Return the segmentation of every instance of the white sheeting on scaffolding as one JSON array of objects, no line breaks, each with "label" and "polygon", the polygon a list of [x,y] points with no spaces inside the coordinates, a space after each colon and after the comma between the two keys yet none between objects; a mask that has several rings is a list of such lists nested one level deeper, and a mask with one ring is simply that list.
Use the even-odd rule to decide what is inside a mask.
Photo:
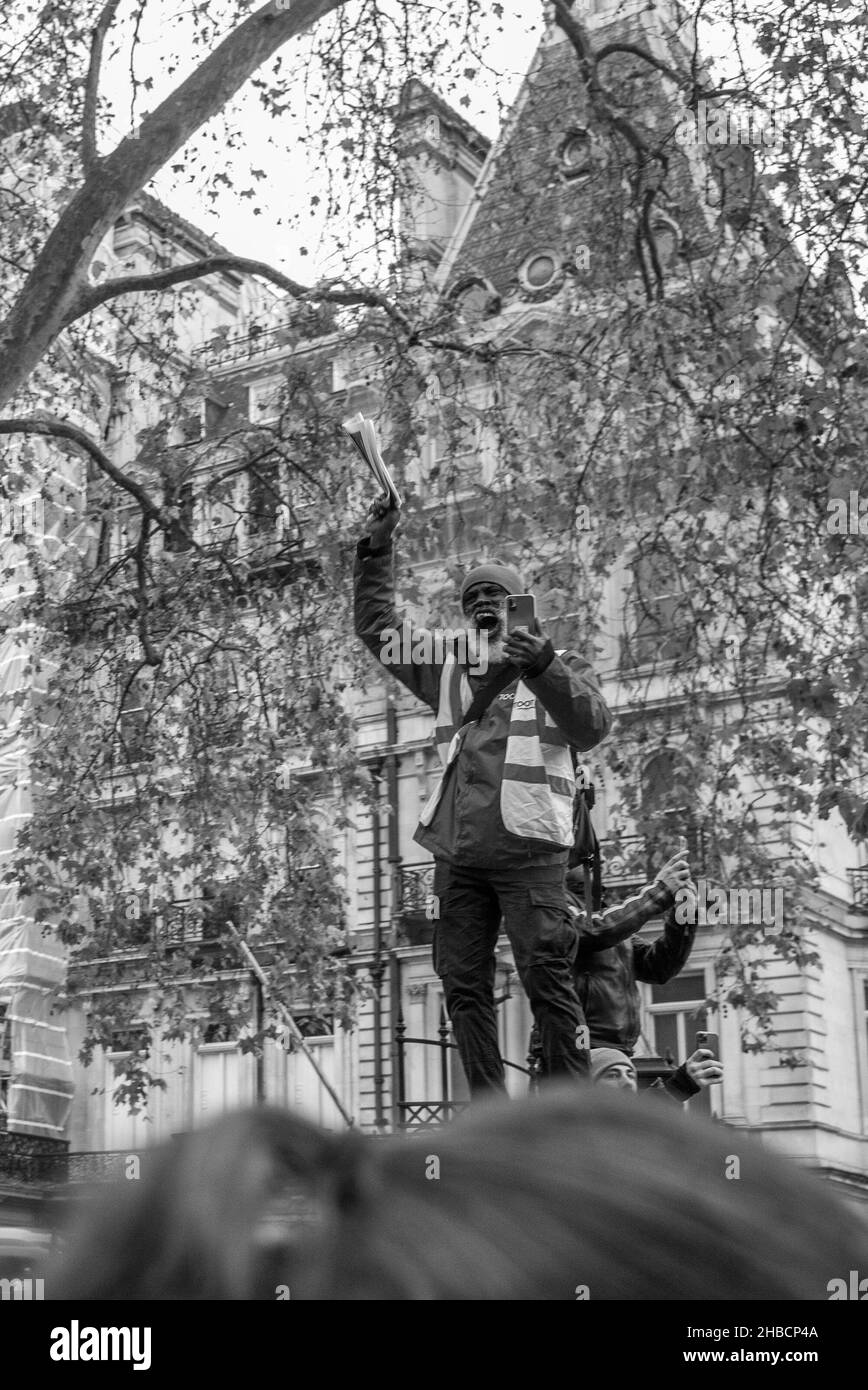
[{"label": "white sheeting on scaffolding", "polygon": [[[52,1011],[66,973],[66,951],[51,930],[35,923],[13,884],[0,884],[0,994],[6,1003],[11,1035],[12,1074],[9,1088],[8,1131],[57,1138],[64,1137],[73,1091],[71,1065],[62,1015]],[[28,747],[17,731],[18,711],[12,706],[15,692],[26,692],[29,700],[32,687],[28,651],[13,636],[0,642],[0,701],[4,714],[4,730],[0,735],[0,875],[6,872],[13,863],[17,833],[31,813]]]}]

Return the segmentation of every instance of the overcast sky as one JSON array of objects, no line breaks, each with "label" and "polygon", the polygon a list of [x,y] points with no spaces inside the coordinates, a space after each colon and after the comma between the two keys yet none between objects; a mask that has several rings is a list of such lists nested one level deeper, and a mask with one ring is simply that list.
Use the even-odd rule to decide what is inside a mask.
[{"label": "overcast sky", "polygon": [[[268,259],[296,278],[309,282],[321,275],[346,270],[345,257],[329,259],[320,215],[311,216],[310,195],[321,189],[322,176],[311,151],[298,141],[305,128],[302,84],[286,82],[292,108],[278,120],[266,114],[255,94],[249,88],[228,108],[225,120],[218,120],[194,141],[195,151],[184,170],[163,169],[151,189],[169,205],[236,252]],[[541,34],[541,7],[533,0],[510,0],[500,21],[490,20],[486,58],[497,73],[496,81],[481,74],[446,96],[454,105],[464,95],[470,103],[460,108],[463,115],[492,139],[497,133],[500,103],[512,102]],[[135,119],[155,107],[188,72],[195,56],[188,8],[169,2],[147,12],[139,36],[136,70],[138,81],[148,79],[153,85],[139,96]],[[114,56],[107,55],[102,89],[116,107],[109,138],[114,140],[131,130],[129,47]],[[282,50],[284,69],[303,67],[304,42],[293,41]],[[214,198],[206,192],[215,175],[228,172],[234,187],[216,186]],[[251,186],[250,168],[262,171],[266,177],[253,180],[256,198],[239,197],[239,190]],[[243,140],[235,150],[227,148],[226,131],[234,128],[242,133]],[[168,74],[173,56],[181,60],[176,73]],[[405,74],[396,72],[395,95]]]},{"label": "overcast sky", "polygon": [[[165,167],[151,187],[166,203],[235,252],[266,259],[307,284],[324,275],[348,272],[347,256],[337,254],[321,211],[311,211],[310,196],[322,190],[322,176],[311,149],[298,141],[305,129],[302,83],[289,80],[289,71],[304,69],[305,40],[293,41],[281,50],[291,108],[278,120],[266,114],[250,87],[194,143],[181,168]],[[479,72],[470,80],[459,77],[456,89],[442,92],[453,105],[466,98],[460,112],[490,138],[497,136],[502,109],[514,100],[542,32],[541,7],[535,0],[506,0],[497,19],[486,6],[486,59],[496,76]],[[197,58],[189,7],[173,0],[165,0],[147,9],[140,29],[135,67],[137,79],[152,84],[140,94],[135,110],[136,122],[176,86]],[[102,90],[115,107],[110,139],[119,137],[131,129],[129,44],[124,43],[116,55],[107,54]],[[357,248],[359,273],[366,279],[371,265],[363,237]],[[713,32],[704,34],[703,50],[711,58],[720,47]],[[227,30],[220,22],[220,0],[208,6],[220,36]],[[233,186],[213,182],[215,174],[230,176]],[[240,135],[236,148],[228,148],[230,131]],[[242,189],[255,188],[255,197],[242,197]],[[395,95],[406,73],[396,73]],[[251,167],[264,175],[251,181]],[[455,0],[440,0],[446,11]]]}]

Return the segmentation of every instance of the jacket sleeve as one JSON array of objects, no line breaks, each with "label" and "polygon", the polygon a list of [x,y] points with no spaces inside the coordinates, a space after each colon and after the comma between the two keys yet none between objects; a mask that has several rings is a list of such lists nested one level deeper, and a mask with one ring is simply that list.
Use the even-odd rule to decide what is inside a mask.
[{"label": "jacket sleeve", "polygon": [[[354,569],[354,613],[356,634],[385,669],[436,713],[439,705],[439,686],[443,662],[421,663],[383,660],[383,652],[390,633],[397,634],[397,643],[403,648],[409,645],[411,653],[415,640],[422,636],[422,630],[411,628],[394,607],[393,554],[391,542],[381,550],[372,551],[367,537],[363,537],[357,547]],[[402,640],[406,630],[407,640]]]},{"label": "jacket sleeve", "polygon": [[696,922],[680,924],[675,919],[675,906],[670,906],[664,917],[664,933],[652,943],[638,941],[634,943],[634,973],[637,980],[647,983],[665,984],[684,968],[693,946],[696,930]]},{"label": "jacket sleeve", "polygon": [[664,1097],[682,1105],[700,1092],[701,1088],[689,1075],[686,1068],[686,1064],[681,1064],[665,1081],[658,1077],[648,1089],[655,1099]]},{"label": "jacket sleeve", "polygon": [[[674,895],[664,883],[655,881],[622,903],[593,916],[589,924],[584,916],[578,925],[580,951],[591,953],[607,949],[616,945],[639,930],[646,922],[659,915],[672,905]],[[635,953],[643,943],[633,943]]]},{"label": "jacket sleeve", "polygon": [[525,683],[545,708],[572,747],[580,751],[590,750],[602,741],[610,730],[612,719],[611,713],[604,700],[590,663],[571,650],[561,657],[555,653],[540,674],[523,676]]}]

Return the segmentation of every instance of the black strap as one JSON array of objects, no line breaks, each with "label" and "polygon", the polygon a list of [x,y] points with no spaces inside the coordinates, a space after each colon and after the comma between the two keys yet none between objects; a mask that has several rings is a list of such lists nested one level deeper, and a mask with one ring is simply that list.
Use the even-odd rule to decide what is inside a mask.
[{"label": "black strap", "polygon": [[511,664],[507,664],[474,694],[471,704],[466,713],[462,718],[460,727],[479,720],[493,699],[508,685],[520,677],[520,671]]},{"label": "black strap", "polygon": [[586,901],[589,891],[594,910],[600,910],[602,890],[601,854],[599,843],[590,814],[595,798],[593,786],[577,789],[574,805],[574,817],[573,821],[574,843],[568,858],[568,870],[582,865],[584,872]]}]

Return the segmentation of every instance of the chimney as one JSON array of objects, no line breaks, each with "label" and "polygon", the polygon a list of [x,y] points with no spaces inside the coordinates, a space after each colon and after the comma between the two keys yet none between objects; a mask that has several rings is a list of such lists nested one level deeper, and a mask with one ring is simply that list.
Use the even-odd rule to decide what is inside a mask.
[{"label": "chimney", "polygon": [[399,160],[400,200],[400,235],[403,248],[405,288],[430,279],[470,198],[491,143],[421,81],[411,78],[403,87],[395,115],[396,136]]}]

